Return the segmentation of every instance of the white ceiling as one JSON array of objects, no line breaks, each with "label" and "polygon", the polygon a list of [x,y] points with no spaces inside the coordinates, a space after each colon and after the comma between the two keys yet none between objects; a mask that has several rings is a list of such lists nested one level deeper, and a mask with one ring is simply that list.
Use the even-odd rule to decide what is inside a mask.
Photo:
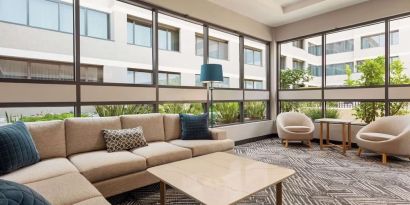
[{"label": "white ceiling", "polygon": [[364,2],[369,0],[207,0],[213,3],[240,14],[267,25],[274,27],[290,23],[307,18],[325,13],[346,7]]}]

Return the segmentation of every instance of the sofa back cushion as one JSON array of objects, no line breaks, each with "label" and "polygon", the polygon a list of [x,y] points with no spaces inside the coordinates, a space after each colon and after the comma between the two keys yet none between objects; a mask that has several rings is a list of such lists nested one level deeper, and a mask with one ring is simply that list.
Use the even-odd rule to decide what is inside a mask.
[{"label": "sofa back cushion", "polygon": [[66,151],[66,147],[65,130],[64,121],[60,120],[55,121],[39,122],[32,122],[26,123],[27,128],[31,134],[37,149],[40,155],[41,160],[52,158],[61,157],[67,157]]},{"label": "sofa back cushion", "polygon": [[106,149],[105,142],[103,135],[103,129],[121,129],[121,124],[120,117],[92,117],[90,118],[74,118],[66,119],[65,123],[66,133],[67,151],[67,155],[86,152]]},{"label": "sofa back cushion", "polygon": [[144,136],[147,142],[161,141],[165,141],[164,126],[163,115],[158,113],[153,113],[151,114],[126,115],[122,116],[121,115],[121,120],[122,128],[124,129],[135,128],[139,126],[141,126],[143,129]]},{"label": "sofa back cushion", "polygon": [[181,129],[180,116],[177,114],[165,114],[164,117],[164,124],[165,136],[165,140],[168,141],[178,139],[181,137]]}]

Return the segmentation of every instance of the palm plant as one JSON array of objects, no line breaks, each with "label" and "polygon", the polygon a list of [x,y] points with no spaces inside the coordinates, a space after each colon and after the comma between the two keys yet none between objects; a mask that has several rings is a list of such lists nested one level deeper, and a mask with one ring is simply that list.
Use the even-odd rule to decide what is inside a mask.
[{"label": "palm plant", "polygon": [[266,118],[266,102],[254,101],[256,102],[245,102],[245,106],[244,104],[245,110],[245,116],[251,120],[261,120]]},{"label": "palm plant", "polygon": [[227,124],[237,122],[239,118],[240,113],[239,112],[239,104],[236,102],[230,102],[226,103],[215,103],[214,106],[214,111],[216,115],[216,122],[220,124]]}]

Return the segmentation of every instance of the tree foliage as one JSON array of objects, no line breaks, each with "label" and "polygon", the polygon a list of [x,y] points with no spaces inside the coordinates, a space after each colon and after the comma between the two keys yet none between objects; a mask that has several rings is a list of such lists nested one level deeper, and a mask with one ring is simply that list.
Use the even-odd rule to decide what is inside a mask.
[{"label": "tree foliage", "polygon": [[309,82],[312,78],[312,77],[308,71],[304,69],[291,69],[287,68],[285,69],[281,69],[280,72],[280,85],[282,89],[289,89],[293,88],[293,89],[301,87],[304,87],[304,83]]},{"label": "tree foliage", "polygon": [[[381,56],[374,59],[365,60],[362,64],[358,66],[358,71],[362,74],[360,78],[356,80],[352,80],[352,70],[348,65],[346,68],[347,79],[345,81],[345,85],[350,86],[377,86],[384,85],[385,81],[385,58]],[[376,102],[363,102],[354,108],[355,114],[356,119],[360,119],[365,122],[369,123],[375,120],[376,118],[384,116],[385,107],[384,103]],[[390,84],[410,84],[410,79],[404,72],[404,67],[403,63],[399,60],[394,60],[390,65]],[[408,102],[400,102],[396,103],[391,103],[390,107],[391,109],[390,115],[406,114],[408,112],[404,109],[408,106]]]}]

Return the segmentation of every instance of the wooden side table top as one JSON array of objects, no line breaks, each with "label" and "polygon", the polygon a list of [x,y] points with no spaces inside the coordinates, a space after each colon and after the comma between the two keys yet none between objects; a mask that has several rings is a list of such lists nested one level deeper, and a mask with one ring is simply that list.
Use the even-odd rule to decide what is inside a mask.
[{"label": "wooden side table top", "polygon": [[322,122],[334,124],[350,124],[354,121],[352,120],[341,119],[325,118],[319,118],[321,119],[316,119],[315,122]]}]

